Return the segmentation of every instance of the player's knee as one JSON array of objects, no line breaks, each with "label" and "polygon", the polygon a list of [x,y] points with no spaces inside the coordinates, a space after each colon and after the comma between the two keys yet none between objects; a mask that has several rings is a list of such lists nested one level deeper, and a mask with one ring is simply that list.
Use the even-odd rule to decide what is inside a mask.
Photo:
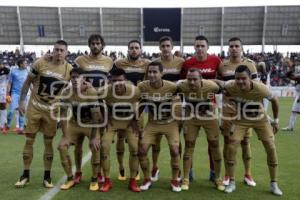
[{"label": "player's knee", "polygon": [[179,147],[177,146],[170,146],[170,153],[172,157],[176,157],[179,156]]},{"label": "player's knee", "polygon": [[212,149],[217,149],[219,146],[219,141],[217,140],[208,140],[209,147]]},{"label": "player's knee", "polygon": [[185,141],[185,144],[186,148],[194,148],[195,146],[195,141]]}]

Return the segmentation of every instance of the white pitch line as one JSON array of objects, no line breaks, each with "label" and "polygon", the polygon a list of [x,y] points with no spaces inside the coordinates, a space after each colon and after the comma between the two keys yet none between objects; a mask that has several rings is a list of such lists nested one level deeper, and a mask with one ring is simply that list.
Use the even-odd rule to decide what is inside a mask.
[{"label": "white pitch line", "polygon": [[[66,181],[67,177],[68,176],[64,176],[57,182],[55,187],[51,189],[38,199],[41,200],[51,200],[60,190],[60,186]],[[90,160],[91,156],[91,152],[89,151],[83,158],[82,162],[82,166],[83,166]],[[75,171],[75,166],[73,166],[72,168],[73,174]]]}]

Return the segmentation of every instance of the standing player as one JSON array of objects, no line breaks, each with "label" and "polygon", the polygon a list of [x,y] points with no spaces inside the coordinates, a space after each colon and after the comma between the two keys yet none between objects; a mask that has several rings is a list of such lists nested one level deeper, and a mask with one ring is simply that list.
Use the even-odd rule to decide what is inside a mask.
[{"label": "standing player", "polygon": [[0,129],[3,133],[3,134],[7,133],[6,123],[7,121],[7,114],[6,107],[7,97],[6,99],[7,92],[8,76],[10,71],[9,68],[5,67],[2,60],[0,60]]},{"label": "standing player", "polygon": [[110,148],[116,132],[118,135],[120,131],[124,132],[124,135],[127,140],[129,148],[129,160],[130,178],[128,187],[131,191],[136,192],[140,192],[140,189],[137,184],[135,178],[138,172],[139,165],[138,156],[138,142],[139,136],[138,123],[135,115],[137,112],[140,93],[137,87],[130,83],[126,83],[126,75],[125,71],[119,68],[111,70],[111,84],[107,90],[107,95],[105,98],[106,103],[108,107],[108,128],[107,132],[102,135],[101,140],[101,161],[105,178],[105,181],[101,188],[101,192],[108,192],[112,187],[112,182],[110,178]]},{"label": "standing player", "polygon": [[[76,58],[75,63],[78,67],[83,69],[85,78],[91,83],[93,87],[97,89],[97,88],[102,87],[107,79],[108,73],[112,69],[113,63],[112,59],[110,57],[103,55],[103,50],[105,46],[104,40],[102,36],[98,34],[93,34],[88,38],[88,43],[90,50],[90,55],[83,55]],[[77,145],[75,147],[75,161],[76,171],[74,179],[76,184],[80,183],[82,176],[81,168],[82,158],[82,146],[84,139],[84,137],[78,139]],[[101,175],[99,171],[99,182],[104,181]]]},{"label": "standing player", "polygon": [[186,113],[188,118],[184,123],[184,132],[185,146],[183,159],[184,177],[181,188],[184,190],[189,190],[189,171],[190,171],[193,158],[193,154],[195,146],[199,131],[201,127],[204,128],[207,138],[207,140],[211,148],[212,158],[214,163],[216,176],[215,181],[216,186],[218,190],[223,191],[225,188],[220,177],[221,173],[221,164],[222,158],[219,145],[219,140],[220,130],[218,126],[218,121],[216,116],[213,111],[213,103],[214,95],[220,91],[220,88],[217,84],[210,80],[206,80],[202,79],[201,74],[198,69],[190,68],[187,74],[187,79],[179,83],[178,88],[178,92],[182,94],[185,100],[186,106]]},{"label": "standing player", "polygon": [[[128,55],[126,58],[117,60],[114,65],[114,68],[121,69],[123,69],[126,73],[126,79],[133,83],[135,86],[140,82],[144,80],[146,67],[151,62],[147,59],[145,59],[141,58],[142,51],[141,47],[141,43],[137,40],[131,40],[128,44]],[[119,131],[117,134],[118,137],[116,147],[117,157],[119,165],[119,174],[118,179],[121,180],[126,180],[125,170],[124,167],[123,160],[125,149],[125,134],[123,131]],[[140,122],[141,128],[143,125],[143,118],[141,118]],[[139,179],[138,175],[136,178]]]},{"label": "standing player", "polygon": [[[233,98],[235,106],[238,111],[233,121],[233,125],[231,128],[231,133],[229,137],[229,143],[227,147],[226,163],[228,174],[230,177],[229,185],[225,187],[225,192],[230,193],[236,190],[235,179],[234,175],[235,169],[237,148],[240,144],[248,130],[251,128],[257,133],[259,140],[261,140],[267,155],[267,161],[271,180],[270,191],[275,195],[281,196],[282,192],[277,185],[277,171],[278,161],[274,139],[274,135],[278,130],[278,121],[279,104],[278,100],[264,84],[260,82],[251,80],[251,73],[248,67],[244,65],[239,65],[235,71],[235,80],[230,81],[225,84],[225,95]],[[271,101],[274,120],[273,123],[273,131],[271,125],[268,120],[267,114],[262,104],[265,97]]]},{"label": "standing player", "polygon": [[[11,94],[12,100],[10,105],[9,108],[7,119],[7,129],[9,129],[11,124],[12,118],[14,113],[18,107],[18,103],[20,99],[21,89],[27,77],[28,73],[28,71],[26,67],[27,63],[26,63],[25,59],[18,59],[17,64],[18,68],[16,68],[12,69],[10,73],[9,78],[7,93]],[[19,116],[18,118],[19,122],[19,128],[18,133],[20,134],[24,134],[24,125],[25,121],[24,116]],[[26,101],[28,100],[26,97]]]},{"label": "standing player", "polygon": [[[221,65],[218,70],[218,78],[224,81],[233,80],[234,78],[236,68],[240,65],[244,65],[248,67],[251,73],[251,79],[257,79],[257,72],[255,64],[252,60],[242,57],[243,48],[241,39],[237,37],[232,37],[234,38],[229,39],[229,51],[230,55],[229,59],[224,61]],[[224,142],[223,155],[225,163],[226,163],[226,154],[229,141],[230,130],[232,125],[232,120],[226,120],[226,117],[231,117],[236,115],[236,111],[234,105],[229,97],[223,96],[222,116],[224,116],[221,121],[221,127],[222,133],[224,137]],[[243,161],[245,170],[244,181],[247,185],[252,186],[257,186],[251,175],[251,158],[250,137],[251,133],[249,130],[241,142],[242,154]],[[225,172],[224,185],[229,185],[229,179],[226,164],[225,166]]]},{"label": "standing player", "polygon": [[[165,80],[169,81],[176,82],[180,79],[180,74],[182,66],[184,62],[184,58],[178,57],[172,54],[173,46],[173,41],[171,37],[167,36],[164,36],[160,38],[159,43],[159,48],[161,52],[160,57],[154,61],[162,63],[163,69],[163,74],[162,79]],[[151,174],[151,180],[153,181],[157,181],[159,177],[159,169],[157,164],[160,150],[160,146],[162,137],[162,135],[158,135],[156,139],[156,144],[152,146],[152,158],[153,164]]]},{"label": "standing player", "polygon": [[26,113],[27,125],[24,131],[26,136],[26,141],[23,152],[24,171],[20,178],[15,185],[17,187],[23,187],[29,183],[30,173],[30,167],[33,157],[33,146],[36,135],[40,130],[44,136],[44,143],[45,147],[44,154],[44,172],[43,185],[47,188],[52,188],[53,186],[50,173],[53,159],[53,149],[52,142],[57,130],[57,118],[52,118],[58,113],[58,109],[52,105],[60,99],[54,98],[60,94],[63,88],[70,79],[70,71],[73,67],[65,60],[67,53],[67,43],[63,40],[59,40],[55,43],[51,61],[48,61],[43,58],[38,59],[33,65],[31,70],[22,88],[19,104],[19,109],[20,115],[24,115],[26,98],[30,85],[33,84],[33,88]]},{"label": "standing player", "polygon": [[[207,53],[209,46],[208,39],[204,36],[200,35],[195,38],[194,46],[195,52],[195,56],[185,61],[182,68],[181,75],[181,79],[185,79],[186,78],[186,74],[189,68],[196,68],[200,71],[203,78],[204,79],[214,79],[218,76],[217,75],[218,68],[221,63],[221,62],[220,58],[214,55],[210,55]],[[209,180],[214,181],[215,179],[215,175],[212,157],[210,149],[211,149],[209,145],[208,147],[208,151],[210,162],[210,171]],[[190,174],[190,178],[192,181],[193,177],[193,172],[191,169]]]},{"label": "standing player", "polygon": [[289,123],[287,127],[281,129],[284,131],[293,131],[294,129],[295,124],[297,116],[297,114],[300,114],[300,65],[296,65],[293,70],[291,70],[287,73],[287,77],[290,79],[295,81],[295,88],[296,94],[293,105],[292,110],[292,111],[291,115],[289,119]]},{"label": "standing player", "polygon": [[156,143],[156,139],[158,135],[165,135],[168,141],[170,151],[171,159],[172,176],[171,185],[172,191],[176,192],[180,192],[181,188],[177,179],[178,177],[180,160],[179,147],[179,139],[180,141],[178,123],[175,119],[173,114],[179,116],[181,112],[181,106],[174,103],[178,102],[178,98],[174,97],[177,89],[176,84],[162,79],[163,73],[163,65],[159,62],[153,62],[148,65],[147,72],[147,76],[149,80],[144,81],[138,84],[138,88],[140,89],[142,99],[148,107],[149,111],[149,120],[143,132],[143,137],[140,143],[139,150],[139,159],[142,170],[144,174],[144,180],[142,185],[140,186],[141,190],[148,190],[152,184],[150,177],[149,160],[147,156],[150,147]]}]

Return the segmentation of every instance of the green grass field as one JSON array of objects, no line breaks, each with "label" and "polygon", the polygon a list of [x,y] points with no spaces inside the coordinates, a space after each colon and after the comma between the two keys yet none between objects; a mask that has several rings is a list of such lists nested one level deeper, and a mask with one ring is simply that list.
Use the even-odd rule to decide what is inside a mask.
[{"label": "green grass field", "polygon": [[[296,200],[300,199],[300,136],[299,132],[300,128],[299,118],[296,124],[296,130],[292,133],[283,133],[281,130],[276,136],[277,151],[279,156],[279,186],[285,194],[281,197],[272,196],[269,192],[269,176],[264,149],[254,133],[251,139],[252,149],[252,171],[254,179],[257,183],[257,187],[251,188],[243,184],[243,167],[240,149],[238,156],[238,164],[236,172],[237,191],[231,194],[226,194],[218,191],[214,188],[212,183],[208,181],[208,166],[207,143],[202,131],[198,139],[194,156],[194,165],[195,181],[191,183],[189,191],[184,191],[180,193],[174,193],[169,190],[169,183],[171,174],[169,162],[170,158],[165,138],[163,141],[159,162],[160,170],[160,180],[154,183],[152,187],[149,191],[136,194],[127,190],[127,182],[121,182],[117,180],[118,168],[114,149],[112,152],[112,166],[111,175],[114,185],[112,190],[107,193],[95,192],[90,192],[88,188],[91,174],[91,170],[89,162],[83,167],[83,182],[70,190],[66,191],[61,191],[52,198],[57,200],[74,199],[108,199],[121,200],[128,199],[132,200],[137,199],[155,199],[159,200],[176,199],[207,199],[211,200],[228,199],[236,200],[245,199],[283,199]],[[31,177],[30,184],[22,189],[15,189],[14,184],[21,174],[22,168],[22,151],[25,140],[25,137],[10,133],[6,135],[0,135],[0,150],[1,154],[0,161],[0,199],[10,200],[33,200],[38,199],[49,190],[42,187],[43,169],[43,143],[42,136],[39,135],[34,146],[34,157],[31,169]],[[282,98],[280,101],[280,127],[286,126],[290,113],[292,102],[292,98]],[[64,174],[59,159],[59,155],[57,150],[55,150],[55,156],[53,164],[52,177],[55,184]],[[56,137],[54,145],[55,149],[61,136],[60,131]],[[87,153],[87,141],[85,141],[85,153]],[[128,153],[125,157],[128,158]]]}]

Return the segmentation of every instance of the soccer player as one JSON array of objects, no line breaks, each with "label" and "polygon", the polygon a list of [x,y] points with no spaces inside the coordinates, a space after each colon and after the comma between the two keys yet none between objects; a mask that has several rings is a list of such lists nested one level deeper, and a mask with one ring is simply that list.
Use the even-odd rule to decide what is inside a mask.
[{"label": "soccer player", "polygon": [[[199,69],[204,80],[205,79],[214,79],[218,76],[217,75],[218,68],[221,63],[221,62],[220,58],[214,55],[211,55],[207,53],[207,52],[209,48],[209,44],[208,39],[204,36],[200,35],[196,37],[194,42],[195,56],[185,61],[182,68],[181,75],[180,74],[182,80],[186,78],[186,74],[189,68],[195,68]],[[208,147],[208,151],[210,162],[210,169],[209,180],[214,181],[215,179],[215,174],[212,157],[210,150],[211,148]],[[190,173],[190,179],[192,182],[193,178],[193,170],[191,170]]]},{"label": "soccer player", "polygon": [[[238,147],[250,128],[254,130],[264,146],[267,156],[267,161],[271,180],[270,191],[275,195],[283,195],[277,184],[277,169],[278,161],[274,139],[274,134],[279,130],[278,121],[279,104],[278,100],[264,84],[258,81],[251,81],[251,72],[246,65],[239,65],[235,71],[235,79],[226,83],[224,87],[224,95],[231,97],[231,100],[235,102],[235,106],[238,111],[236,116],[233,119],[233,126],[231,126],[231,133],[229,136],[229,143],[227,147],[226,162],[228,174],[230,178],[229,184],[225,189],[225,193],[230,193],[236,190],[235,179],[234,175],[236,162],[237,147]],[[271,101],[274,120],[271,127],[271,125],[268,120],[267,114],[262,104],[265,97]]]},{"label": "soccer player", "polygon": [[[141,58],[142,50],[140,41],[136,40],[132,40],[128,42],[128,55],[126,58],[117,60],[114,65],[114,68],[121,69],[123,69],[126,73],[126,79],[131,82],[136,86],[139,82],[143,81],[145,76],[145,72],[147,65],[151,62],[147,59]],[[123,159],[125,150],[125,132],[123,131],[119,131],[117,135],[118,139],[117,140],[116,146],[117,158],[119,165],[119,174],[118,179],[121,180],[126,180],[126,178]],[[143,118],[141,118],[139,122],[142,129],[143,125]],[[137,174],[137,179],[138,181],[139,177]]]},{"label": "soccer player", "polygon": [[108,129],[106,133],[104,133],[101,139],[101,161],[105,178],[105,181],[102,186],[101,189],[102,192],[108,192],[112,187],[112,182],[110,178],[110,148],[115,135],[115,134],[119,134],[120,131],[124,132],[125,137],[127,141],[129,148],[129,162],[130,176],[128,188],[134,192],[140,192],[140,189],[137,184],[135,178],[138,172],[139,165],[138,156],[138,143],[139,135],[138,124],[135,114],[137,113],[139,98],[140,100],[140,93],[137,87],[130,83],[126,82],[126,72],[122,69],[116,68],[111,71],[111,83],[108,88],[105,99],[106,103],[108,107]]},{"label": "soccer player", "polygon": [[[244,65],[248,67],[251,73],[251,79],[257,79],[257,72],[255,64],[253,61],[242,56],[243,50],[242,43],[241,39],[237,37],[229,38],[229,52],[230,56],[228,60],[224,60],[218,69],[218,79],[225,81],[233,80],[234,78],[236,68],[240,65]],[[244,177],[244,181],[247,185],[252,186],[257,186],[251,175],[251,154],[250,141],[251,131],[248,131],[242,141],[241,140],[242,156],[245,170]],[[221,128],[224,139],[223,157],[226,164],[226,155],[229,139],[230,131],[232,124],[232,120],[226,120],[226,118],[222,118],[221,123]],[[224,96],[223,97],[222,115],[228,117],[235,116],[236,112],[233,102],[228,97]],[[225,164],[225,176],[223,181],[224,185],[229,185],[229,178],[226,166]]]},{"label": "soccer player", "polygon": [[171,184],[172,191],[176,192],[180,192],[181,188],[177,179],[179,171],[180,158],[179,151],[179,132],[178,123],[174,115],[180,116],[181,112],[181,105],[176,104],[180,102],[178,98],[174,97],[177,87],[175,83],[168,81],[162,79],[163,73],[163,65],[159,62],[151,62],[147,69],[147,74],[148,80],[142,82],[137,85],[141,93],[143,104],[148,106],[149,112],[149,120],[143,132],[143,136],[139,148],[139,160],[144,176],[144,180],[140,188],[144,191],[149,189],[152,184],[150,177],[149,160],[147,156],[150,146],[156,144],[156,139],[158,135],[162,135],[166,136],[169,146],[171,158],[172,177]]},{"label": "soccer player", "polygon": [[293,131],[294,129],[295,124],[297,116],[297,114],[300,114],[300,65],[298,65],[294,67],[294,69],[287,72],[287,77],[290,79],[295,81],[295,88],[296,94],[292,108],[292,112],[290,117],[289,120],[288,126],[284,128],[281,129],[284,131]]},{"label": "soccer player", "polygon": [[[7,119],[7,129],[9,129],[11,124],[12,119],[14,111],[19,112],[16,110],[18,107],[18,103],[20,99],[21,89],[27,77],[28,73],[26,60],[21,58],[17,62],[17,64],[18,68],[16,68],[12,69],[9,76],[9,80],[7,88],[7,94],[11,94],[11,98],[12,100],[10,105],[9,108]],[[24,125],[25,121],[24,116],[20,116],[18,117],[19,123],[19,128],[18,133],[20,134],[24,134]],[[25,101],[29,100],[27,99],[27,97]]]},{"label": "soccer player", "polygon": [[[163,69],[163,74],[162,79],[165,80],[169,81],[176,82],[180,79],[180,74],[182,66],[184,62],[184,59],[180,57],[175,56],[172,52],[173,48],[173,41],[171,37],[167,36],[164,36],[160,38],[159,43],[159,48],[161,52],[160,57],[154,61],[162,63]],[[159,175],[158,160],[160,149],[160,145],[162,137],[162,135],[158,135],[156,140],[156,144],[152,146],[152,159],[153,163],[151,174],[151,181],[156,181],[159,179]],[[180,151],[181,149],[181,144],[180,146]]]},{"label": "soccer player", "polygon": [[[83,83],[83,78],[79,76],[85,72],[80,68],[73,68],[70,73],[72,86],[64,90],[63,94],[61,95],[63,104],[60,111],[62,116],[67,117],[68,111],[70,111],[66,108],[72,107],[72,117],[68,120],[62,120],[62,129],[63,134],[61,140],[59,144],[58,149],[60,153],[60,157],[62,166],[67,176],[67,181],[59,187],[63,190],[67,190],[74,186],[75,183],[72,172],[72,163],[68,151],[71,144],[76,146],[78,141],[85,137],[91,138],[92,129],[97,129],[93,131],[100,130],[96,127],[93,127],[94,124],[101,123],[102,122],[98,120],[101,118],[100,106],[97,106],[99,100],[95,99],[82,98],[84,97],[80,95],[88,96],[84,93],[79,94],[80,90],[80,87]],[[94,145],[89,145],[92,153],[91,161],[92,171],[92,176],[90,185],[88,190],[94,191],[98,191],[99,187],[97,179],[100,163],[100,152],[99,147],[94,149]],[[99,132],[94,135],[98,141],[98,146],[100,143],[100,134]]]},{"label": "soccer player", "polygon": [[31,84],[33,84],[33,88],[26,113],[27,125],[24,131],[26,136],[26,141],[23,152],[24,171],[20,178],[15,185],[17,187],[23,187],[29,183],[30,175],[30,167],[33,157],[33,146],[36,136],[39,131],[43,133],[45,149],[44,152],[44,172],[43,185],[47,188],[52,188],[53,186],[51,178],[51,170],[53,158],[53,149],[52,142],[57,130],[57,117],[58,109],[52,105],[60,99],[54,98],[59,95],[66,84],[66,81],[70,81],[70,71],[73,67],[65,60],[67,53],[67,43],[63,40],[59,40],[54,44],[54,48],[52,54],[52,58],[49,62],[43,58],[38,59],[33,65],[29,74],[22,88],[20,97],[19,106],[20,115],[24,115],[25,109],[25,102],[27,93]]},{"label": "soccer player", "polygon": [[6,134],[8,129],[6,128],[7,116],[6,106],[7,98],[7,91],[8,77],[10,70],[9,68],[5,67],[2,60],[0,60],[0,129],[4,135],[5,134]]},{"label": "soccer player", "polygon": [[207,138],[207,140],[211,149],[213,162],[215,167],[215,183],[218,190],[223,191],[225,188],[220,177],[221,173],[221,164],[222,158],[219,145],[219,139],[220,131],[216,115],[214,115],[213,110],[214,110],[213,105],[214,94],[220,92],[220,88],[214,81],[202,79],[201,74],[199,70],[195,68],[189,68],[187,74],[187,79],[183,81],[178,84],[178,92],[183,95],[186,104],[185,107],[186,114],[188,118],[184,123],[184,132],[185,146],[183,160],[184,178],[181,187],[182,190],[189,190],[189,171],[190,171],[193,158],[193,154],[196,142],[197,137],[201,127],[204,128]]},{"label": "soccer player", "polygon": [[[90,49],[90,55],[83,55],[76,58],[75,62],[76,66],[83,69],[85,73],[83,74],[86,78],[96,89],[101,87],[104,85],[110,70],[112,69],[113,63],[112,59],[110,57],[103,55],[103,50],[105,46],[105,42],[103,37],[98,34],[91,34],[88,39],[88,45]],[[75,148],[75,161],[76,171],[74,179],[76,184],[80,183],[82,176],[81,168],[82,158],[82,145],[84,140],[84,136],[83,138],[79,139]],[[104,179],[99,171],[99,182],[103,182]]]}]

